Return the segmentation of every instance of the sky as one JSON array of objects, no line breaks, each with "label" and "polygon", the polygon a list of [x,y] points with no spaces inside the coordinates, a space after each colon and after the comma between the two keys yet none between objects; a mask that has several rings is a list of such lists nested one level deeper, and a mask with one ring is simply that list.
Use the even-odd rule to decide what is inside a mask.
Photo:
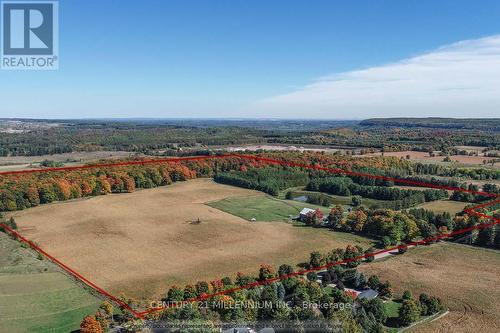
[{"label": "sky", "polygon": [[144,118],[279,118],[360,119],[372,117],[416,116],[465,117],[500,117],[500,2],[496,0],[471,1],[459,0],[300,1],[182,0],[59,0],[59,71],[0,71],[0,117],[33,118]]}]

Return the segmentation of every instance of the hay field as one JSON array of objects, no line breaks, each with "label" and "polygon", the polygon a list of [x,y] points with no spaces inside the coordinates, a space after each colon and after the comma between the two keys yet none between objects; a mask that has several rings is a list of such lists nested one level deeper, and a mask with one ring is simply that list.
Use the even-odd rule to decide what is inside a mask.
[{"label": "hay field", "polygon": [[427,202],[423,204],[417,206],[416,208],[421,208],[432,211],[436,213],[441,213],[448,212],[453,215],[457,213],[462,211],[469,203],[465,202],[461,202],[449,200],[437,200],[435,201]]},{"label": "hay field", "polygon": [[498,288],[498,278],[500,274],[500,251],[477,248],[444,242],[430,246],[414,249],[401,256],[395,256],[389,259],[360,266],[359,270],[367,274],[377,274],[384,280],[389,280],[395,289],[396,295],[400,295],[404,289],[410,289],[416,297],[423,292],[440,297],[450,310],[449,314],[442,318],[433,322],[415,327],[412,332],[500,332],[500,326],[500,288]]},{"label": "hay field", "polygon": [[0,172],[4,172],[11,171],[29,169],[40,169],[40,163],[45,160],[49,160],[57,162],[63,162],[65,166],[75,166],[82,165],[89,162],[93,162],[104,159],[110,159],[108,160],[128,158],[132,156],[141,156],[143,155],[138,155],[132,152],[116,151],[97,151],[93,152],[76,152],[47,155],[35,156],[0,156]]},{"label": "hay field", "polygon": [[[383,156],[388,157],[392,157],[405,158],[409,155],[411,160],[419,162],[427,163],[431,162],[436,163],[440,163],[444,165],[452,165],[448,162],[443,162],[444,156],[435,156],[431,157],[427,152],[409,151],[402,151],[400,152],[384,152]],[[460,165],[469,166],[483,166],[483,160],[489,161],[494,159],[493,157],[477,156],[453,155],[449,158]],[[381,152],[379,152],[359,156],[361,157],[382,156]],[[498,165],[493,166],[498,168]]]},{"label": "hay field", "polygon": [[[295,264],[308,258],[312,250],[326,251],[349,244],[358,244],[367,248],[371,241],[358,236],[276,222],[253,223],[209,206],[204,203],[232,197],[253,196],[265,197],[262,193],[215,183],[209,179],[198,179],[163,187],[139,191],[128,194],[116,194],[75,201],[45,205],[14,213],[22,234],[39,243],[41,247],[97,284],[115,293],[123,291],[132,296],[162,296],[172,283],[184,285],[203,279],[216,279],[227,275],[233,276],[239,271],[254,273],[262,262],[277,265],[283,263]],[[198,218],[202,221],[199,225],[194,223]]]}]

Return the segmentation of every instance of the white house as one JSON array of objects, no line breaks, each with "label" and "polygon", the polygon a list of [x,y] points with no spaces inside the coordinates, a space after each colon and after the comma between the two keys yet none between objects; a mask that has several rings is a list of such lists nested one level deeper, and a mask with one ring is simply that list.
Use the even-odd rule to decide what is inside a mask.
[{"label": "white house", "polygon": [[299,215],[299,219],[304,222],[308,214],[316,212],[315,211],[315,210],[308,208],[304,208],[300,211]]}]

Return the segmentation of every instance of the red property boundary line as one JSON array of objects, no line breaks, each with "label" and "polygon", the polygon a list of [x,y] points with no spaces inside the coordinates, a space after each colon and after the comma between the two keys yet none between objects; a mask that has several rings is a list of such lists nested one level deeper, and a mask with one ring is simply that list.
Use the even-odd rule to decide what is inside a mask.
[{"label": "red property boundary line", "polygon": [[[346,170],[292,162],[251,155],[237,154],[225,154],[223,155],[184,157],[135,161],[78,166],[14,171],[0,172],[0,176],[29,174],[34,173],[61,172],[98,168],[106,168],[139,165],[170,163],[176,163],[186,161],[195,161],[211,159],[238,158],[257,161],[270,164],[319,170],[336,174],[340,174],[392,181],[396,183],[463,192],[490,197],[495,200],[463,210],[464,212],[491,220],[493,222],[481,224],[471,227],[409,243],[403,244],[353,258],[336,262],[313,268],[299,271],[286,275],[252,283],[242,286],[186,300],[180,304],[200,301],[216,296],[271,283],[292,277],[326,269],[334,266],[343,264],[403,248],[409,245],[420,245],[466,233],[475,230],[491,227],[500,223],[500,219],[476,211],[480,208],[486,208],[500,202],[500,195],[491,193],[429,183],[362,173]],[[3,228],[20,241],[29,245],[32,249],[46,257],[72,276],[99,293],[130,312],[138,318],[144,319],[146,315],[156,311],[164,310],[170,306],[154,308],[146,311],[138,312],[126,303],[106,291],[76,271],[42,249],[37,245],[3,223],[0,224]],[[174,304],[172,306],[178,306],[179,304]]]}]

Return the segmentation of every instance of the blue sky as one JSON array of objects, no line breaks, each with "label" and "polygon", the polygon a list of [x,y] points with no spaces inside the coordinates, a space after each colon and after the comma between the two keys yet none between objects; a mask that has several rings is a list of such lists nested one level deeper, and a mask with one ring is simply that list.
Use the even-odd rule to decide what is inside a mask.
[{"label": "blue sky", "polygon": [[0,117],[71,118],[115,117],[201,117],[334,118],[347,119],[380,116],[500,116],[500,63],[500,1],[397,1],[254,1],[92,0],[78,1],[60,0],[60,65],[57,71],[0,71]]}]

